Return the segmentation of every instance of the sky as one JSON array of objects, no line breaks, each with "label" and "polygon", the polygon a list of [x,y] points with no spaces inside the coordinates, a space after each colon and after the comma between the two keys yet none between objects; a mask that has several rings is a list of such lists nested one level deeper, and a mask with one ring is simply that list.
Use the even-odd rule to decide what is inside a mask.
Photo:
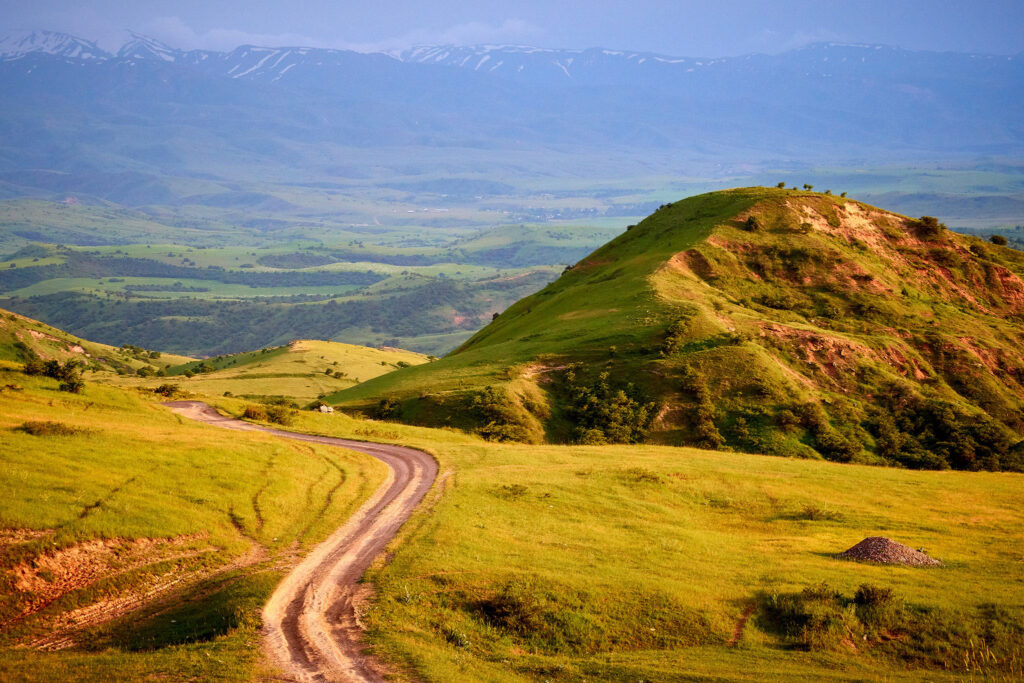
[{"label": "sky", "polygon": [[372,0],[275,0],[0,0],[0,36],[28,29],[59,30],[99,42],[102,48],[117,49],[131,29],[180,48],[228,50],[242,44],[329,47],[364,51],[397,50],[415,45],[501,43],[577,49],[595,47],[652,52],[677,56],[712,57],[781,52],[815,42],[845,42],[894,45],[910,49],[1005,54],[1024,52],[1024,0],[700,0]]}]

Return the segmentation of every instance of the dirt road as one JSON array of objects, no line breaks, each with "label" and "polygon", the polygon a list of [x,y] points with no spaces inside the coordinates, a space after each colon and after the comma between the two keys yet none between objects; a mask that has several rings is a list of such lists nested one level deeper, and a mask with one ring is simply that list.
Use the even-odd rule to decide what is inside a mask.
[{"label": "dirt road", "polygon": [[207,404],[196,401],[172,401],[164,404],[180,415],[229,429],[266,432],[283,438],[337,446],[369,454],[388,465],[390,473],[386,481],[349,521],[313,550],[280,584],[263,609],[264,641],[268,653],[292,681],[330,681],[385,682],[381,667],[372,659],[363,655],[355,605],[360,578],[376,556],[381,553],[430,488],[438,473],[437,462],[427,453],[406,447],[303,434],[265,427],[222,416]]}]

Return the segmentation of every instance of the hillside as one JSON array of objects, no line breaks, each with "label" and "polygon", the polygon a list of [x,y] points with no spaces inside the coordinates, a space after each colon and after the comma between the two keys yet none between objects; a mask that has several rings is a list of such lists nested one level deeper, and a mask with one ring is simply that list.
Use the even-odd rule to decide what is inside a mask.
[{"label": "hillside", "polygon": [[1024,469],[1021,444],[1024,370],[1020,326],[1024,309],[1024,253],[951,232],[935,221],[911,219],[843,197],[787,189],[745,188],[702,195],[667,205],[572,267],[545,289],[516,303],[449,356],[427,366],[406,369],[335,395],[333,401],[411,423],[469,425],[496,439],[591,443],[644,441],[923,468]]},{"label": "hillside", "polygon": [[160,377],[118,379],[118,383],[149,388],[172,382],[182,390],[195,394],[209,396],[233,395],[256,397],[277,396],[304,402],[312,401],[320,395],[343,389],[402,367],[417,365],[427,361],[427,357],[421,354],[400,349],[367,347],[320,340],[295,340],[286,345],[238,354],[225,355],[168,367]]},{"label": "hillside", "polygon": [[87,369],[95,372],[134,373],[141,368],[146,368],[153,372],[192,361],[189,357],[151,351],[130,345],[120,348],[88,341],[71,335],[64,331],[0,308],[0,360],[23,362],[34,355],[44,360],[56,360],[62,362],[77,360]]},{"label": "hillside", "polygon": [[386,468],[368,456],[314,444],[296,444],[253,432],[228,432],[183,420],[155,402],[163,397],[88,381],[80,394],[59,391],[57,379],[25,375],[18,364],[0,360],[0,496],[0,679],[5,681],[252,680],[261,665],[257,643],[262,605],[295,560],[339,526],[385,478]]}]

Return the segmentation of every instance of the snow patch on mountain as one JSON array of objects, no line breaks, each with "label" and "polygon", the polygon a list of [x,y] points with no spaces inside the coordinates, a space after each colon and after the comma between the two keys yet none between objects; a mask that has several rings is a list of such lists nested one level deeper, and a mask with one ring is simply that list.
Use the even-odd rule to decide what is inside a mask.
[{"label": "snow patch on mountain", "polygon": [[110,58],[110,54],[98,47],[95,43],[64,33],[41,30],[36,30],[7,36],[0,39],[0,61],[13,61],[34,54],[46,54],[78,60],[100,60]]}]

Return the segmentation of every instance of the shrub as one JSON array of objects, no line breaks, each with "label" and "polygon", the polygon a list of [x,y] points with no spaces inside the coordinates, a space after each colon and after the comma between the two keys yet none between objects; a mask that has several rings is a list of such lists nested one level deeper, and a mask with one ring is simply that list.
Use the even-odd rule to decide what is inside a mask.
[{"label": "shrub", "polygon": [[566,417],[574,426],[574,441],[579,442],[585,438],[589,444],[600,443],[601,435],[607,443],[638,443],[643,439],[656,414],[656,405],[646,400],[634,385],[616,386],[611,383],[609,372],[600,373],[595,381],[587,382],[579,380],[578,373],[583,367],[579,364],[574,364],[564,373],[565,387],[568,394],[568,404],[565,410]]},{"label": "shrub", "polygon": [[683,389],[692,395],[696,402],[694,417],[694,436],[699,447],[710,449],[716,449],[725,444],[725,439],[718,430],[715,419],[716,411],[705,377],[697,370],[691,366],[686,366],[683,370]]},{"label": "shrub", "polygon": [[948,228],[944,224],[939,222],[937,218],[929,216],[923,216],[916,221],[912,221],[911,225],[919,236],[923,238],[935,238],[942,234]]},{"label": "shrub", "polygon": [[666,332],[666,337],[662,343],[661,352],[661,356],[668,356],[673,354],[678,351],[687,337],[688,325],[688,320],[684,318],[680,318],[671,323]]},{"label": "shrub", "polygon": [[1000,234],[995,234],[990,237],[990,242],[997,245],[1003,246],[1007,245],[1008,239]]},{"label": "shrub", "polygon": [[898,627],[903,620],[903,609],[902,602],[897,596],[894,589],[867,584],[863,584],[857,590],[854,597],[855,610],[857,618],[869,629],[876,633],[881,630],[890,630]]},{"label": "shrub", "polygon": [[48,421],[26,421],[17,429],[34,436],[70,436],[85,433],[87,430],[69,425],[60,422]]},{"label": "shrub", "polygon": [[282,425],[288,425],[292,423],[294,416],[294,411],[286,406],[280,404],[267,407],[266,410],[267,421]]},{"label": "shrub", "polygon": [[175,384],[163,384],[153,389],[154,393],[170,398],[176,395],[180,392],[179,386]]},{"label": "shrub", "polygon": [[385,420],[394,417],[398,414],[400,405],[398,401],[393,397],[385,397],[380,399],[377,405],[371,411],[371,416],[377,419]]},{"label": "shrub", "polygon": [[247,405],[244,410],[242,416],[245,419],[259,421],[268,421],[268,415],[265,409],[259,406],[251,405]]},{"label": "shrub", "polygon": [[522,416],[515,406],[504,393],[490,386],[473,396],[470,408],[476,416],[485,425],[476,431],[487,440],[505,442],[530,441],[529,429],[522,423]]},{"label": "shrub", "polygon": [[762,225],[758,219],[755,216],[751,215],[746,220],[743,227],[747,231],[752,232],[756,232],[762,230]]},{"label": "shrub", "polygon": [[77,377],[73,377],[65,381],[60,383],[58,389],[61,391],[77,394],[81,392],[85,385],[81,378]]}]

